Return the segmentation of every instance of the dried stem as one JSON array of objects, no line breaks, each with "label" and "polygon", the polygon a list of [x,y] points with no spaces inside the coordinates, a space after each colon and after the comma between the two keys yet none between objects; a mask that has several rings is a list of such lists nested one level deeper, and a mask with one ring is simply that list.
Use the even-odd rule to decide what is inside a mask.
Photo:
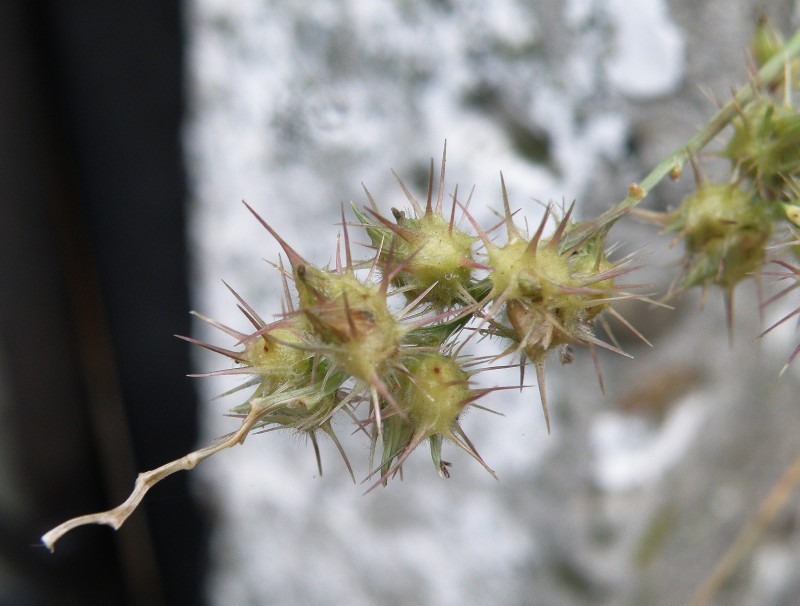
[{"label": "dried stem", "polygon": [[120,505],[110,510],[81,516],[68,520],[41,536],[42,543],[53,553],[57,541],[68,532],[80,526],[92,524],[107,525],[117,530],[136,509],[148,491],[160,481],[178,471],[193,469],[197,464],[220,451],[243,443],[249,432],[271,406],[254,404],[238,430],[219,440],[214,444],[193,452],[150,471],[139,473],[130,496]]},{"label": "dried stem", "polygon": [[750,552],[767,527],[784,507],[800,481],[800,456],[798,456],[784,471],[770,492],[762,502],[757,512],[742,529],[734,542],[717,564],[713,571],[696,591],[690,602],[690,606],[703,606],[708,603],[733,574],[743,558]]}]

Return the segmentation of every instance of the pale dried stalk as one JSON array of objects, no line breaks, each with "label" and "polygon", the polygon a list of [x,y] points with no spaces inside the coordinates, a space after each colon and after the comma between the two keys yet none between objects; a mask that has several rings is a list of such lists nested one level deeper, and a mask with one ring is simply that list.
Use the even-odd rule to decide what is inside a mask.
[{"label": "pale dried stalk", "polygon": [[265,404],[259,406],[254,404],[237,431],[219,439],[216,443],[188,454],[180,458],[149,471],[140,473],[137,477],[133,490],[128,498],[119,506],[107,511],[84,515],[70,519],[44,534],[41,538],[42,543],[53,553],[57,541],[68,532],[80,526],[92,524],[107,525],[117,530],[136,509],[148,491],[160,481],[178,471],[193,469],[197,464],[220,451],[244,442],[251,429],[272,406]]},{"label": "pale dried stalk", "polygon": [[692,606],[702,606],[707,605],[733,574],[742,560],[753,548],[768,526],[785,506],[788,500],[800,482],[800,457],[797,457],[784,471],[769,493],[762,502],[757,512],[752,518],[742,529],[734,542],[717,564],[712,572],[697,590],[689,603]]}]

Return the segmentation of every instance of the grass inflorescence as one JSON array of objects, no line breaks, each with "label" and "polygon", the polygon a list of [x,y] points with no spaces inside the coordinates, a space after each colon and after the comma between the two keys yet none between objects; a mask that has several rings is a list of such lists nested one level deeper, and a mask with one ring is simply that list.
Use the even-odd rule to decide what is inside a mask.
[{"label": "grass inflorescence", "polygon": [[[569,363],[578,347],[590,351],[602,390],[597,349],[625,355],[614,337],[609,317],[648,343],[614,306],[631,298],[653,303],[636,285],[622,282],[636,268],[632,254],[615,260],[607,235],[617,220],[644,200],[655,185],[668,175],[677,178],[688,161],[695,167],[696,189],[669,213],[645,213],[685,246],[684,263],[673,294],[688,288],[722,288],[731,318],[733,291],[742,280],[771,274],[790,284],[762,305],[793,292],[799,283],[800,237],[800,115],[792,102],[800,33],[786,44],[772,31],[759,30],[752,50],[761,70],[709,122],[638,184],[630,184],[625,199],[596,218],[577,220],[575,206],[546,205],[541,221],[531,231],[512,208],[505,182],[500,174],[500,222],[483,227],[468,210],[472,195],[465,201],[445,187],[446,151],[436,180],[432,159],[426,199],[421,204],[398,176],[405,205],[384,213],[365,186],[366,205],[351,204],[351,220],[341,210],[341,231],[332,268],[318,266],[304,258],[250,204],[245,206],[284,250],[276,265],[284,290],[283,312],[265,317],[231,288],[249,328],[241,331],[196,314],[228,337],[233,344],[224,346],[181,337],[229,359],[229,366],[203,375],[242,375],[245,381],[225,395],[240,398],[231,413],[241,419],[240,428],[211,445],[140,476],[129,499],[115,509],[70,520],[41,537],[50,549],[63,534],[80,525],[97,523],[119,528],[154,484],[176,471],[189,469],[215,453],[243,442],[252,431],[283,429],[309,436],[321,472],[319,437],[332,439],[354,481],[357,473],[334,429],[348,424],[369,443],[369,465],[363,479],[369,492],[396,476],[416,448],[427,443],[436,472],[449,478],[452,464],[443,458],[446,447],[455,445],[495,476],[461,426],[463,417],[472,408],[487,410],[477,402],[505,389],[524,388],[524,367],[533,365],[548,433],[552,429],[545,386],[545,365],[552,356]],[[698,154],[730,125],[732,132],[718,155],[729,159],[729,179],[710,183],[702,177]],[[520,384],[481,386],[475,375],[511,364],[520,366]],[[477,356],[469,344],[483,338],[495,345],[494,353]],[[364,259],[354,256],[353,231],[370,252]],[[800,313],[799,308],[775,323],[773,327]],[[774,258],[774,250],[794,258]],[[762,271],[777,264],[779,272]]]}]

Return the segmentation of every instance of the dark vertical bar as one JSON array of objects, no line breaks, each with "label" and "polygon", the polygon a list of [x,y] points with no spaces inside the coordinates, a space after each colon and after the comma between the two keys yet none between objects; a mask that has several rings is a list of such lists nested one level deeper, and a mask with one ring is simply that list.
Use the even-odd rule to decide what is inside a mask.
[{"label": "dark vertical bar", "polygon": [[0,100],[0,187],[9,194],[0,200],[0,279],[1,365],[5,362],[16,438],[13,451],[21,468],[20,491],[33,507],[26,510],[24,527],[1,528],[25,536],[27,550],[11,550],[9,561],[19,562],[19,592],[33,592],[35,603],[74,601],[58,588],[73,585],[75,602],[204,603],[205,530],[184,474],[175,475],[148,495],[146,516],[136,516],[116,535],[106,528],[81,529],[64,539],[53,557],[29,546],[43,530],[67,517],[114,506],[128,494],[137,470],[152,468],[194,449],[197,433],[195,393],[185,375],[190,367],[186,347],[170,335],[189,332],[185,232],[186,188],[180,138],[183,109],[183,33],[179,3],[148,1],[125,3],[50,1],[1,3],[0,14]]}]

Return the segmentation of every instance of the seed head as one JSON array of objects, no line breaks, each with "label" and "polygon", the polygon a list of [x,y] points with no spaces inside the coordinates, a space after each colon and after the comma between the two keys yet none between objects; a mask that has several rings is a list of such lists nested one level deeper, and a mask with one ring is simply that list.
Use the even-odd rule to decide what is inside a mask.
[{"label": "seed head", "polygon": [[750,43],[750,50],[757,66],[760,67],[765,64],[778,53],[782,51],[785,43],[781,35],[763,15],[758,20],[756,28],[752,39]]},{"label": "seed head", "polygon": [[[455,212],[458,205],[458,187],[454,192],[451,210],[448,218],[444,214],[443,203],[446,148],[442,158],[438,195],[435,204],[433,200],[434,167],[431,159],[427,200],[424,210],[399,177],[398,181],[412,207],[410,212],[393,208],[394,222],[380,215],[371,196],[366,192],[373,208],[368,210],[373,219],[355,209],[356,214],[365,226],[374,246],[380,251],[379,259],[385,272],[397,264],[401,264],[402,268],[393,279],[393,285],[401,289],[410,302],[425,293],[425,302],[432,307],[441,310],[470,303],[469,290],[472,284],[472,270],[484,267],[474,261],[472,248],[477,238],[460,229],[455,223]],[[385,243],[395,238],[392,260],[388,258]]]},{"label": "seed head", "polygon": [[399,378],[397,388],[398,398],[407,413],[403,416],[387,416],[384,420],[384,447],[380,471],[382,475],[373,488],[399,471],[409,454],[426,440],[430,442],[433,463],[441,476],[449,477],[449,464],[441,459],[442,442],[446,439],[455,443],[473,457],[493,475],[459,425],[458,420],[467,406],[491,390],[474,390],[469,383],[470,375],[454,357],[441,351],[415,353],[404,360],[405,371]]},{"label": "seed head", "polygon": [[613,264],[607,258],[605,252],[605,229],[596,229],[570,249],[562,250],[561,244],[564,236],[582,226],[570,220],[574,204],[557,223],[554,233],[545,239],[543,235],[553,207],[548,205],[545,215],[533,236],[527,239],[514,223],[504,182],[502,186],[507,234],[507,244],[497,246],[480,231],[486,249],[487,263],[492,269],[487,280],[491,282],[489,310],[485,314],[494,334],[510,339],[513,345],[502,354],[517,352],[521,353],[521,364],[530,358],[536,369],[543,409],[549,432],[550,426],[544,382],[544,364],[549,352],[557,348],[562,352],[562,361],[570,361],[569,347],[573,345],[587,346],[594,353],[594,345],[622,352],[594,336],[594,319],[616,299],[632,297],[614,284],[615,278],[632,270],[623,263]]},{"label": "seed head", "polygon": [[751,276],[761,268],[764,262],[767,243],[773,230],[773,213],[771,207],[757,196],[733,185],[701,184],[696,191],[685,198],[679,208],[668,218],[667,231],[677,232],[684,241],[687,254],[681,287],[718,285],[728,293],[744,278]]},{"label": "seed head", "polygon": [[789,104],[777,103],[771,99],[764,97],[747,106],[733,123],[734,133],[723,153],[727,157],[731,160],[740,175],[750,178],[756,185],[762,197],[769,199],[777,197],[777,192],[782,188],[787,177],[797,172],[797,168],[800,164],[800,112]]}]

